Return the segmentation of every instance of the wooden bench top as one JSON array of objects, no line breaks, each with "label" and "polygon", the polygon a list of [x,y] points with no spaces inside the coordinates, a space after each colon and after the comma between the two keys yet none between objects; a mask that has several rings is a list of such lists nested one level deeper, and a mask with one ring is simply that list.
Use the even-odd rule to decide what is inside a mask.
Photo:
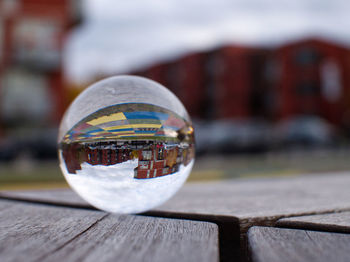
[{"label": "wooden bench top", "polygon": [[[96,217],[94,223],[98,223],[91,228],[86,229],[83,234],[91,238],[91,243],[79,237],[69,241],[70,245],[65,245],[45,256],[46,260],[57,261],[59,257],[65,257],[69,261],[76,261],[82,256],[76,249],[88,254],[85,259],[89,260],[99,254],[103,254],[108,259],[119,253],[118,257],[125,259],[133,253],[133,261],[141,260],[149,256],[151,261],[164,259],[163,254],[169,254],[169,258],[173,258],[171,251],[166,251],[170,246],[167,240],[184,252],[177,254],[193,259],[189,261],[214,261],[220,256],[220,261],[230,261],[239,259],[244,262],[249,256],[254,261],[267,261],[259,260],[261,256],[252,256],[259,248],[260,241],[256,241],[256,234],[246,232],[252,227],[261,226],[255,232],[260,228],[276,229],[280,231],[279,227],[286,227],[293,231],[318,230],[328,234],[335,232],[349,233],[350,192],[350,173],[338,173],[336,174],[308,175],[284,178],[239,179],[216,182],[186,184],[173,199],[156,209],[137,216],[129,215],[119,216],[97,211],[78,196],[71,190],[11,191],[0,192],[0,198],[5,206],[0,208],[0,213],[17,205],[33,210],[37,208],[49,208],[58,212],[76,212],[75,217],[90,211],[93,215],[101,214],[105,216],[101,221]],[[123,239],[128,244],[131,240],[138,248],[124,248],[122,244],[109,247],[107,243],[123,241],[119,238],[115,238],[107,232],[114,232],[114,235],[127,234]],[[135,230],[126,229],[122,226],[118,226],[121,218],[128,227],[135,225]],[[152,241],[164,246],[164,252],[155,250]],[[151,231],[144,232],[137,227],[138,222]],[[11,257],[11,249],[6,249],[7,257]],[[96,247],[96,253],[90,251],[92,245]],[[172,241],[185,243],[186,248]],[[46,220],[45,212],[43,211],[41,220]],[[142,244],[138,243],[138,238],[147,243]],[[71,227],[78,228],[77,224],[71,223]],[[143,245],[149,246],[147,250],[143,250]],[[187,243],[184,239],[193,236]],[[305,260],[297,261],[308,261],[309,257],[305,256]],[[271,234],[264,231],[258,234]],[[149,232],[152,237],[146,237]],[[107,234],[109,239],[103,239]],[[46,221],[47,225],[53,222]],[[38,222],[37,226],[45,221]],[[8,225],[7,230],[12,227]]]}]

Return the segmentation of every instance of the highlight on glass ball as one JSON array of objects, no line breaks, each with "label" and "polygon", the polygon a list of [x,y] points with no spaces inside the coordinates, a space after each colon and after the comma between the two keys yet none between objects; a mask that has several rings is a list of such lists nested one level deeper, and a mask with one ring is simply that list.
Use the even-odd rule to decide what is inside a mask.
[{"label": "highlight on glass ball", "polygon": [[87,88],[75,99],[65,114],[61,122],[58,139],[59,156],[61,169],[68,183],[79,195],[93,206],[106,211],[116,213],[137,213],[146,211],[163,203],[175,194],[186,180],[192,168],[194,161],[194,134],[190,118],[185,108],[176,96],[163,86],[149,79],[133,76],[117,76],[100,81]]}]

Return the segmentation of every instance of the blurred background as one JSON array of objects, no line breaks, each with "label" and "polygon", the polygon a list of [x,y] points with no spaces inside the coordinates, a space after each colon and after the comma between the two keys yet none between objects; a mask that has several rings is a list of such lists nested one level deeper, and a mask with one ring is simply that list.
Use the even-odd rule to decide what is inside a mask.
[{"label": "blurred background", "polygon": [[75,97],[91,83],[112,75],[131,74],[148,77],[166,86],[180,98],[192,117],[196,131],[197,161],[189,181],[248,177],[293,175],[350,170],[349,152],[350,124],[350,20],[350,2],[343,0],[281,0],[189,0],[185,1],[173,0],[126,1],[98,0],[0,0],[0,189],[45,188],[66,186],[57,164],[56,139],[59,122],[65,110]]}]

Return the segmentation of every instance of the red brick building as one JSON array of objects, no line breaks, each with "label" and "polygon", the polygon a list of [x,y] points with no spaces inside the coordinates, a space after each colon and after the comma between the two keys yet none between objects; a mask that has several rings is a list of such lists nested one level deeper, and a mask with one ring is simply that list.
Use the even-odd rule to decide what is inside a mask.
[{"label": "red brick building", "polygon": [[333,43],[316,39],[310,39],[289,44],[284,46],[277,50],[275,54],[279,64],[280,74],[276,88],[279,98],[279,106],[278,110],[280,118],[285,118],[297,115],[303,115],[307,114],[318,115],[335,124],[344,124],[350,121],[350,53],[349,49]]},{"label": "red brick building", "polygon": [[270,48],[239,46],[224,46],[205,52],[192,53],[174,60],[157,64],[143,70],[141,74],[163,84],[175,93],[184,104],[192,117],[209,120],[220,119],[240,119],[263,118],[274,121],[304,115],[313,115],[321,117],[336,125],[350,127],[350,50],[335,43],[318,39],[307,39],[284,45],[278,48]]},{"label": "red brick building", "polygon": [[80,21],[80,1],[70,0],[0,0],[0,14],[2,18],[0,22],[0,120],[5,125],[22,125],[31,121],[31,125],[47,123],[57,124],[62,115],[66,105],[65,92],[63,87],[62,56],[62,50],[66,36],[69,30]]},{"label": "red brick building", "polygon": [[252,117],[255,112],[262,113],[261,108],[255,110],[252,106],[253,101],[259,100],[267,88],[261,73],[269,54],[264,49],[252,48],[241,46],[225,46],[205,52],[201,52],[189,54],[172,61],[169,61],[157,64],[138,72],[130,73],[150,78],[164,85],[177,95],[189,112],[192,117],[206,119],[247,118]]},{"label": "red brick building", "polygon": [[251,70],[251,65],[250,60],[253,50],[245,47],[226,46],[219,49],[215,54],[214,61],[210,61],[213,75],[213,89],[211,93],[215,102],[215,118],[247,118],[251,116],[250,107],[250,99],[252,95],[252,81],[250,72]]},{"label": "red brick building", "polygon": [[132,72],[132,73],[150,78],[164,85],[177,95],[189,112],[192,117],[208,119],[229,118],[235,117],[240,118],[250,117],[250,102],[252,90],[251,67],[251,57],[254,52],[253,49],[245,47],[226,46],[220,48],[208,51],[189,54],[172,61],[156,64],[140,72]]},{"label": "red brick building", "polygon": [[205,109],[206,101],[206,91],[202,88],[205,86],[206,68],[206,54],[202,53],[194,53],[179,58],[175,60],[153,65],[140,72],[135,72],[131,73],[134,74],[146,77],[160,83],[170,89],[184,104],[193,117],[203,117],[203,113]]},{"label": "red brick building", "polygon": [[205,92],[202,87],[205,86],[205,77],[206,73],[205,62],[205,54],[201,53],[195,53],[184,56],[173,62],[170,66],[170,70],[168,74],[168,85],[171,90],[176,94],[190,112],[193,117],[200,117],[203,113],[205,102]]}]

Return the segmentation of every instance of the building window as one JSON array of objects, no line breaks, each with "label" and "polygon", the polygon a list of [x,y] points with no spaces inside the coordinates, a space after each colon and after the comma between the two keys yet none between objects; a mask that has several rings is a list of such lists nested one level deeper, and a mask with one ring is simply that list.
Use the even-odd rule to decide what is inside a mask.
[{"label": "building window", "polygon": [[319,94],[320,92],[319,86],[314,82],[304,82],[297,84],[296,89],[296,93],[301,96],[314,96]]},{"label": "building window", "polygon": [[340,66],[336,63],[336,61],[328,59],[321,66],[321,89],[322,95],[328,102],[332,103],[336,102],[341,98],[342,94],[342,85],[341,70]]},{"label": "building window", "polygon": [[152,151],[150,150],[143,150],[142,153],[142,159],[145,160],[151,160],[152,156]]},{"label": "building window", "polygon": [[46,123],[50,117],[53,109],[53,105],[50,93],[49,92],[49,84],[45,76],[40,74],[31,73],[24,70],[16,69],[10,69],[4,75],[2,81],[2,87],[0,91],[0,112],[4,120],[12,123],[16,123],[20,124],[25,123],[35,124]]},{"label": "building window", "polygon": [[303,47],[299,49],[298,49],[295,54],[295,61],[297,65],[302,66],[309,66],[314,65],[318,63],[320,59],[320,54],[317,49],[316,49],[312,47]]},{"label": "building window", "polygon": [[45,20],[37,18],[24,17],[15,22],[13,34],[13,58],[17,61],[23,63],[29,63],[33,66],[45,68],[50,68],[57,69],[60,65],[60,37],[61,31],[60,24],[56,21],[52,19],[47,19]]}]

